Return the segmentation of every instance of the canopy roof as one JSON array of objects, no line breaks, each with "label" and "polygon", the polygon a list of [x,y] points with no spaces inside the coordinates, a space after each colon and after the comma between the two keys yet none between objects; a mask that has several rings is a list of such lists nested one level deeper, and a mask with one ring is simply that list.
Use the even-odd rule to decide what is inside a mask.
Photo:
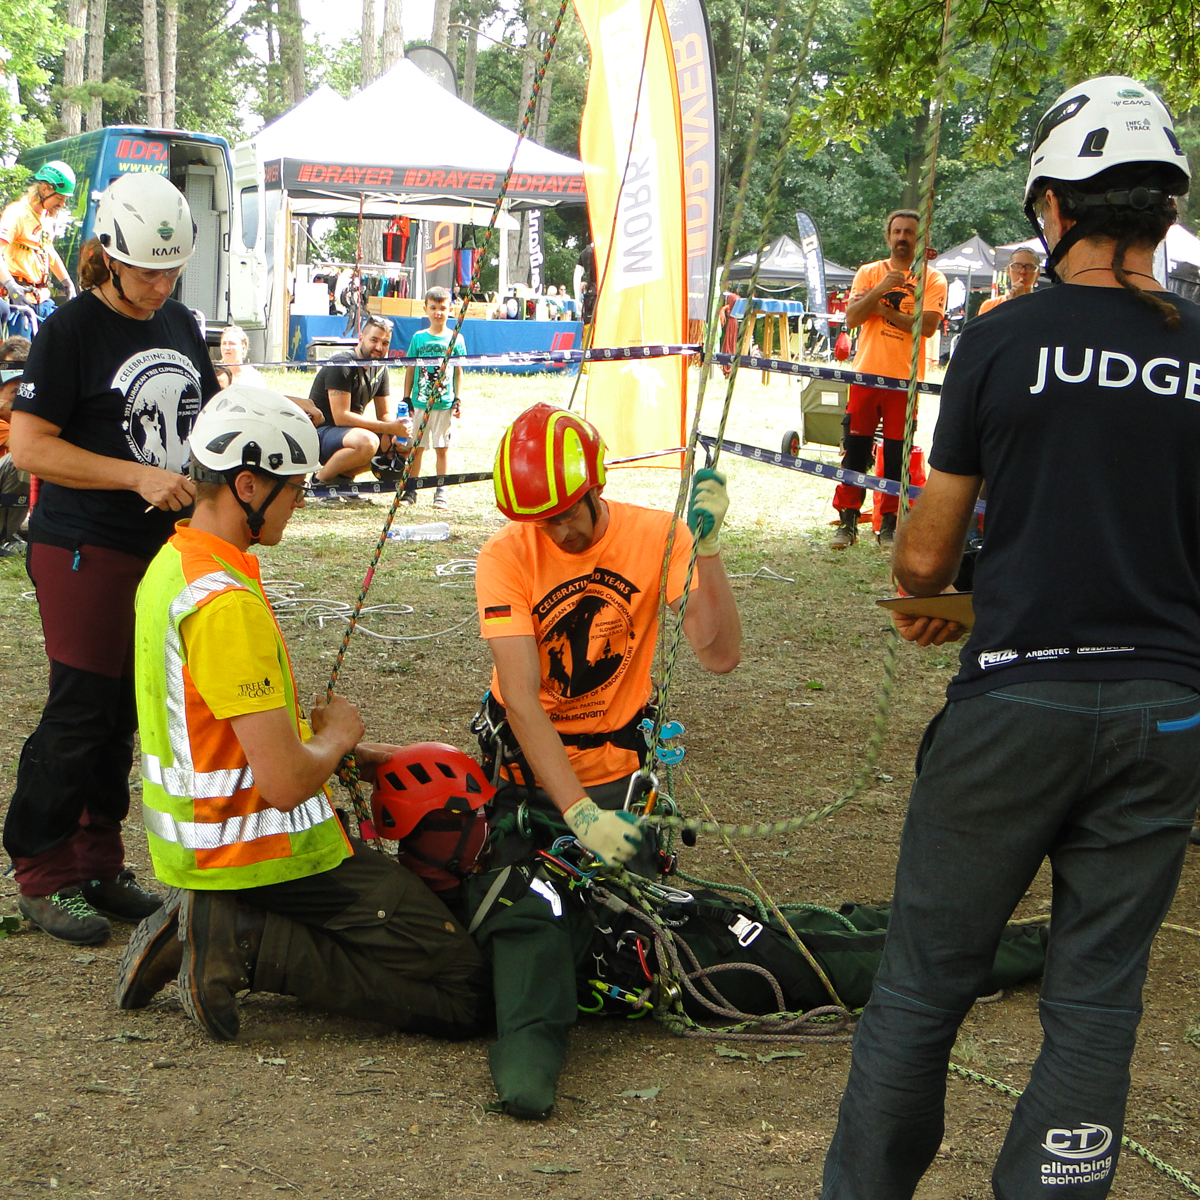
[{"label": "canopy roof", "polygon": [[[463,207],[460,223],[486,223],[513,155],[517,135],[448,93],[407,60],[403,61],[348,102],[324,86],[251,139],[268,188],[286,187],[294,211],[314,215],[352,215],[362,211],[369,216],[422,215],[421,206],[433,204]],[[519,209],[586,202],[582,163],[524,139],[517,153],[515,170],[505,195],[507,207]]]},{"label": "canopy roof", "polygon": [[[796,242],[786,235],[781,235],[764,250],[757,285],[766,289],[782,290],[807,284],[807,276],[804,252]],[[726,282],[746,281],[752,277],[757,252],[751,252],[736,259],[730,266]],[[830,287],[841,287],[852,283],[855,272],[824,258],[826,284]]]},{"label": "canopy roof", "polygon": [[972,277],[972,281],[979,280],[979,286],[990,286],[990,277],[995,267],[995,252],[977,234],[972,238],[940,255],[931,264],[949,278],[961,277],[965,280],[968,276]]}]

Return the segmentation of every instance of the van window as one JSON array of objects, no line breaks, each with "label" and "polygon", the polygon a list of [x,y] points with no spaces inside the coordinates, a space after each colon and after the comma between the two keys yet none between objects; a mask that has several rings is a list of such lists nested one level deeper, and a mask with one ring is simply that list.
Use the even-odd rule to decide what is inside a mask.
[{"label": "van window", "polygon": [[257,186],[241,189],[240,196],[242,236],[245,247],[252,250],[256,246],[259,218],[259,194]]}]

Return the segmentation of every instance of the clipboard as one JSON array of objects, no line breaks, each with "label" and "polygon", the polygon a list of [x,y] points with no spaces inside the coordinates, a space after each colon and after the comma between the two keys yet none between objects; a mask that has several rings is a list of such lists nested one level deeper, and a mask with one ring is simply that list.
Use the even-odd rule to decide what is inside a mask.
[{"label": "clipboard", "polygon": [[898,597],[876,600],[878,605],[888,610],[906,615],[931,617],[953,621],[968,629],[973,627],[974,620],[972,591],[941,594],[929,597]]}]

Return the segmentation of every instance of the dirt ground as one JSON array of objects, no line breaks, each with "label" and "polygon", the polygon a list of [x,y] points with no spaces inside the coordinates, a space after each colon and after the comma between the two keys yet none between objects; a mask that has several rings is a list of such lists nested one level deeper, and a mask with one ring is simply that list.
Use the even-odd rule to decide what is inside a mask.
[{"label": "dirt ground", "polygon": [[[0,943],[0,1085],[6,1100],[0,1131],[0,1196],[229,1197],[291,1192],[310,1197],[554,1197],[584,1200],[815,1196],[850,1055],[846,1046],[803,1046],[801,1056],[767,1062],[717,1055],[718,1040],[678,1040],[650,1021],[582,1019],[573,1035],[557,1113],[545,1124],[520,1124],[492,1112],[485,1041],[450,1045],[301,1010],[291,999],[253,994],[242,1002],[243,1034],[235,1044],[213,1044],[184,1017],[173,985],[142,1013],[116,1012],[111,989],[128,928],[118,926],[109,944],[81,951],[26,928]],[[730,677],[706,677],[685,651],[676,678],[673,714],[686,724],[687,767],[720,818],[739,822],[793,816],[842,794],[862,760],[880,682],[885,623],[871,599],[888,593],[886,558],[870,543],[840,555],[827,550],[830,485],[760,464],[727,458],[731,498],[726,554],[746,629],[742,665]],[[470,577],[436,570],[470,557],[499,525],[486,483],[455,489],[449,542],[389,544],[369,602],[412,606],[411,614],[373,613],[369,628],[410,642],[355,638],[338,689],[361,705],[370,737],[385,741],[446,740],[472,750],[467,724],[489,679],[489,655],[476,633]],[[740,845],[777,900],[887,902],[916,744],[954,669],[955,652],[903,647],[896,706],[874,786],[857,804],[789,841]],[[1200,940],[1164,930],[1153,951],[1126,1132],[1183,1172],[1199,1167],[1196,1129]],[[292,581],[291,595],[353,601],[386,510],[378,504],[319,504],[299,512],[283,546],[264,553],[264,577]],[[36,611],[20,563],[0,559],[0,671],[9,714],[0,731],[0,797],[10,795],[18,754],[44,699],[45,663]],[[982,1200],[1012,1105],[1002,1094],[951,1077],[945,1145],[918,1193],[922,1200]],[[1034,985],[971,1012],[955,1052],[958,1062],[1020,1087],[1040,1042]],[[565,396],[565,381],[467,377],[466,410],[450,469],[487,469],[500,428],[533,399]],[[742,377],[729,435],[773,449],[798,419],[795,387]],[[285,624],[303,694],[314,697],[323,687],[344,626],[292,617]],[[1185,1189],[1127,1153],[1112,1194],[1125,1200],[1182,1197]],[[669,505],[674,487],[668,471],[618,472],[612,496]],[[746,883],[718,840],[704,837],[683,863],[692,874]],[[1191,851],[1171,921],[1194,926],[1200,889],[1200,852]],[[144,880],[152,878],[135,794],[127,835],[129,859]],[[1019,909],[1023,917],[1046,911],[1050,888],[1043,872]],[[0,880],[0,914],[16,911],[12,876]],[[435,520],[428,494],[403,522]],[[714,428],[723,387],[712,388],[705,428]],[[927,446],[935,407],[926,404],[919,440]],[[659,1088],[645,1101],[621,1092]]]}]

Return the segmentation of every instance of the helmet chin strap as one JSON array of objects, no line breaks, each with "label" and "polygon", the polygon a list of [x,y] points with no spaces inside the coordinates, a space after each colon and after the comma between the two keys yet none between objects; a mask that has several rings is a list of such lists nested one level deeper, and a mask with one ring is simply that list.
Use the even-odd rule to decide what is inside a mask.
[{"label": "helmet chin strap", "polygon": [[266,512],[288,483],[287,478],[279,478],[262,504],[256,508],[238,494],[236,483],[238,476],[251,468],[245,464],[218,473],[199,468],[193,462],[192,477],[199,480],[211,479],[223,481],[245,513],[252,545],[259,542]]}]

